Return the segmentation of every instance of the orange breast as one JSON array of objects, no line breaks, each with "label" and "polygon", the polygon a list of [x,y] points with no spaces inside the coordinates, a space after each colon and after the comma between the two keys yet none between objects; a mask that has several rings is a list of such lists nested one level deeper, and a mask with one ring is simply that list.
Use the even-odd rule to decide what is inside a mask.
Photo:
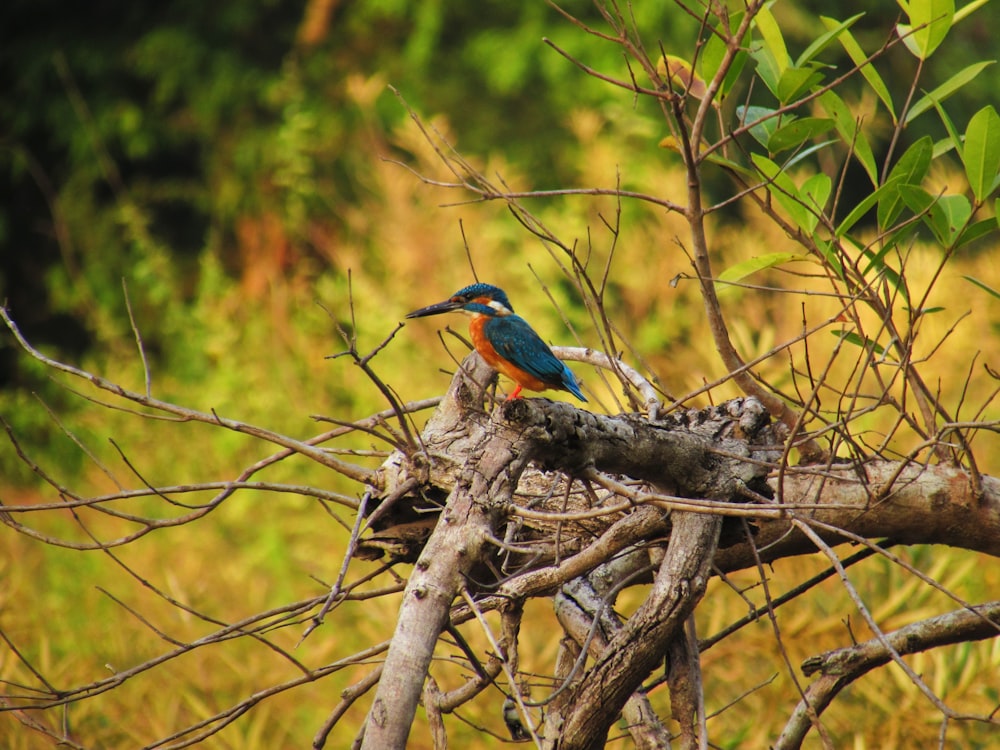
[{"label": "orange breast", "polygon": [[513,363],[498,354],[489,340],[485,333],[484,327],[489,318],[484,315],[474,315],[470,323],[470,333],[473,344],[476,350],[490,366],[513,380],[524,388],[534,391],[542,391],[551,387],[536,377],[518,367]]}]

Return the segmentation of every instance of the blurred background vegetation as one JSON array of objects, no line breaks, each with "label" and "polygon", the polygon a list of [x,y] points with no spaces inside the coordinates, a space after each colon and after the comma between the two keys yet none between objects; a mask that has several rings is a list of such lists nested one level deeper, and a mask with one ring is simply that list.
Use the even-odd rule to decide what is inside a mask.
[{"label": "blurred background vegetation", "polygon": [[[412,172],[447,179],[392,88],[484,171],[522,189],[623,186],[662,196],[682,196],[686,184],[676,155],[657,146],[666,131],[658,110],[586,75],[541,41],[543,36],[594,68],[627,78],[619,48],[583,33],[543,2],[373,0],[354,4],[335,0],[72,4],[10,0],[0,11],[0,294],[29,340],[54,356],[141,391],[144,371],[130,325],[125,291],[148,357],[154,396],[304,437],[319,431],[310,415],[355,419],[386,407],[375,388],[348,361],[323,359],[346,348],[337,328],[357,335],[362,352],[382,342],[408,310],[436,301],[471,280],[467,249],[480,278],[507,288],[515,306],[554,342],[594,344],[588,317],[556,261],[498,204],[451,205],[468,197],[423,183]],[[227,621],[322,592],[338,568],[346,531],[311,501],[245,493],[193,528],[152,535],[120,554],[134,569],[177,598]],[[178,638],[195,638],[208,626],[146,592],[106,555],[54,549],[2,529],[0,627],[49,674],[65,685],[81,684],[159,653],[165,645],[97,588],[103,587]],[[134,485],[110,437],[150,484],[226,479],[272,451],[247,438],[218,430],[153,422],[86,402],[53,380],[0,336],[0,412],[30,456],[70,487],[98,493],[115,485],[64,431]],[[661,211],[625,203],[609,284],[608,311],[667,390],[678,395],[724,374],[709,346],[695,284],[669,284],[692,268],[677,243],[683,223]],[[175,663],[176,689],[163,690],[163,676],[142,678],[67,711],[73,733],[92,747],[141,746],[286,677],[290,666],[254,644],[239,644],[225,652]],[[993,246],[965,249],[936,290],[952,314],[930,324],[943,330],[970,311],[945,348],[998,365],[996,302],[961,278],[968,274],[1000,289]],[[362,673],[354,671],[265,703],[205,745],[237,748],[305,746],[344,686]],[[902,678],[893,693],[864,694],[865,680],[829,716],[842,747],[912,747],[938,735],[930,705],[926,727],[889,727],[895,706],[922,699]],[[405,327],[372,364],[406,401],[442,392],[450,362],[430,324]],[[798,333],[803,313],[778,294],[732,294],[734,338],[749,358]],[[775,4],[788,43],[804,46],[821,31],[817,14],[867,12],[853,30],[867,51],[881,47],[899,12],[886,0],[841,9],[801,0]],[[613,240],[600,218],[615,216],[615,201],[557,198],[528,204],[552,229],[579,244],[602,269]],[[972,61],[992,58],[1000,12],[990,5],[956,28],[922,80],[925,91]],[[773,727],[762,716],[787,714],[788,679],[785,673],[718,719],[736,747],[763,747]],[[712,227],[720,269],[786,240],[762,217],[736,203]],[[299,650],[321,664],[389,633],[391,601],[353,613],[353,632],[317,632]],[[670,3],[639,3],[632,9],[648,47],[688,53],[698,23]],[[792,659],[845,643],[845,594],[831,584],[825,611],[790,611],[786,637],[807,626],[810,639]],[[976,676],[1000,666],[996,645],[926,654],[926,671],[966,669],[971,707],[998,699]],[[5,502],[51,502],[54,497],[9,444],[0,449],[0,491]],[[722,644],[705,655],[740,673],[740,685],[766,680],[777,663],[771,631],[759,624],[760,655]],[[893,571],[869,560],[873,596],[907,616],[937,602],[929,589],[894,597]],[[1000,66],[991,66],[964,90],[951,116],[962,124],[1000,89]],[[904,99],[916,61],[899,49],[878,64],[896,102]],[[746,613],[742,600],[722,594],[702,607],[703,635]],[[277,472],[283,479],[343,490],[338,479],[304,463]],[[956,590],[974,601],[1000,586],[996,570],[980,570],[974,581],[955,580]],[[0,731],[14,749],[47,746],[0,713]],[[496,694],[469,721],[503,734]],[[17,659],[0,650],[0,678],[30,683]],[[599,15],[587,0],[570,0],[561,6],[599,27]],[[776,565],[777,589],[802,579],[802,564]],[[959,393],[963,383],[943,356],[941,388]],[[471,728],[452,737],[459,747],[491,747]],[[890,128],[876,116],[870,122],[874,145],[885,150]],[[950,570],[967,570],[971,556],[947,552]],[[762,373],[779,384],[791,376],[773,361]],[[69,538],[78,533],[68,515],[52,524]],[[346,747],[359,715],[328,746]],[[930,572],[942,563],[914,551],[914,562]],[[736,698],[722,681],[715,710]],[[725,199],[732,187],[720,177],[714,198]],[[551,617],[543,601],[534,603],[540,624]],[[961,179],[958,171],[933,175],[943,184]],[[911,268],[919,279],[922,252],[918,247]],[[1000,471],[995,451],[983,471]],[[966,747],[981,741],[971,726]]]}]

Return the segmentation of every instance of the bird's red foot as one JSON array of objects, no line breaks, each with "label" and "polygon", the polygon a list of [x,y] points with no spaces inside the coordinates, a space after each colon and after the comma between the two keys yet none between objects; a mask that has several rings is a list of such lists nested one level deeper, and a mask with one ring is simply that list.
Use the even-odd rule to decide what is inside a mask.
[{"label": "bird's red foot", "polygon": [[519,398],[522,390],[522,385],[517,385],[514,391],[508,396],[506,400],[509,401]]}]

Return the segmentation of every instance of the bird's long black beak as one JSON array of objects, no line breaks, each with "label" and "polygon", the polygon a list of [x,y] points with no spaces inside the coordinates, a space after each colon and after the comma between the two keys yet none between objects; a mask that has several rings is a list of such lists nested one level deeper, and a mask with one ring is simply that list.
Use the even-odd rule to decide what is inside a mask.
[{"label": "bird's long black beak", "polygon": [[461,302],[449,299],[414,311],[409,313],[405,317],[408,319],[429,316],[462,309],[463,303]]}]

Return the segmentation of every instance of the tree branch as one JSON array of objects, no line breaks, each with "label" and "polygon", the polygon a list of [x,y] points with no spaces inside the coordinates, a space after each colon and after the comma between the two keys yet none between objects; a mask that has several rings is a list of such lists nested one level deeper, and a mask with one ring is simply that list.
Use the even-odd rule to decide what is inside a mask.
[{"label": "tree branch", "polygon": [[800,701],[774,746],[775,750],[798,750],[811,726],[810,712],[821,713],[843,689],[867,673],[893,661],[893,649],[898,655],[912,654],[947,645],[996,637],[1000,631],[1000,600],[966,609],[957,610],[906,626],[884,636],[891,649],[878,637],[853,646],[829,651],[807,659],[802,665],[803,673],[808,676],[818,672],[821,676],[807,688],[804,700]]},{"label": "tree branch", "polygon": [[721,517],[677,512],[673,517],[673,527],[666,554],[649,596],[618,634],[610,642],[602,657],[586,675],[566,712],[566,720],[558,750],[598,750],[604,746],[609,728],[626,702],[652,670],[662,663],[669,644],[676,637],[683,637],[683,624],[705,592],[722,522]]},{"label": "tree branch", "polygon": [[[871,461],[862,465],[840,464],[824,470],[790,470],[784,477],[779,502],[794,503],[804,500],[830,506],[828,510],[796,511],[796,516],[807,522],[814,520],[868,538],[890,537],[899,544],[943,544],[977,551],[1000,557],[1000,479],[982,476],[982,496],[978,495],[968,471],[948,465],[922,465],[884,461]],[[790,556],[815,552],[817,548],[787,521],[761,519],[755,540],[764,562]],[[740,544],[720,551],[715,562],[724,572],[753,566],[753,555],[748,545]],[[820,533],[826,540],[840,543],[847,539],[829,531]]]}]

